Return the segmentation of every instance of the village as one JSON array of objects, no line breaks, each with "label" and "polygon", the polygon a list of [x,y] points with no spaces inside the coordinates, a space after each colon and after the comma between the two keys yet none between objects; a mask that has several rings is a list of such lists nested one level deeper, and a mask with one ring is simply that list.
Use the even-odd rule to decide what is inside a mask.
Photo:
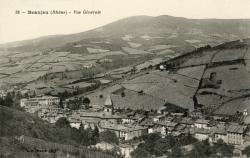
[{"label": "village", "polygon": [[[207,140],[211,143],[216,143],[220,140],[227,144],[234,145],[235,149],[234,151],[236,155],[241,155],[242,150],[248,145],[250,144],[250,133],[247,125],[244,121],[236,122],[230,122],[229,116],[219,116],[207,117],[197,110],[192,111],[171,105],[167,105],[163,102],[157,102],[151,98],[147,99],[139,99],[135,100],[129,96],[128,91],[124,87],[120,87],[111,93],[100,97],[92,103],[91,99],[86,102],[83,98],[75,97],[63,101],[63,107],[60,106],[61,102],[58,97],[47,96],[43,96],[26,99],[21,99],[20,105],[28,112],[38,115],[42,119],[50,123],[56,123],[61,118],[67,118],[72,128],[79,129],[82,125],[85,129],[89,128],[93,129],[97,127],[100,132],[105,131],[113,131],[119,139],[120,143],[119,146],[127,158],[131,157],[130,153],[135,150],[139,143],[138,141],[131,141],[151,133],[159,133],[163,139],[169,135],[176,137],[186,136],[191,135],[198,140],[201,141]],[[135,109],[125,108],[132,102],[138,105],[144,104],[146,108],[148,104],[155,104],[154,109],[142,108]],[[97,144],[96,146],[104,150],[108,150],[111,147],[106,144]],[[249,114],[247,110],[243,111],[243,117],[246,118]],[[77,104],[79,108],[72,110],[72,105],[73,107]],[[139,97],[144,95],[137,92]],[[126,100],[126,96],[130,97],[130,100]],[[124,101],[117,101],[119,97]],[[185,150],[192,150],[188,146]],[[127,106],[123,105],[125,100]]]},{"label": "village", "polygon": [[[154,66],[150,63],[143,66],[135,66],[128,70],[116,73],[114,72],[115,75],[120,75],[119,79],[110,82],[100,83],[96,86],[88,89],[84,89],[83,82],[77,82],[67,77],[61,79],[68,80],[78,86],[76,89],[78,93],[65,92],[57,94],[51,93],[40,93],[42,88],[35,90],[22,86],[0,91],[1,98],[18,98],[14,102],[18,104],[18,108],[35,116],[40,118],[47,123],[55,125],[63,120],[69,123],[70,128],[78,130],[94,131],[98,129],[98,133],[102,133],[108,131],[116,135],[119,142],[114,144],[109,142],[101,141],[94,143],[87,143],[83,145],[100,149],[104,151],[110,151],[118,147],[122,154],[126,158],[137,157],[132,155],[147,142],[147,137],[160,137],[162,142],[174,139],[175,144],[179,145],[184,153],[189,153],[194,150],[197,143],[206,141],[213,146],[220,144],[228,145],[225,150],[233,149],[231,155],[238,156],[245,155],[244,151],[250,144],[249,115],[249,96],[244,88],[248,83],[248,77],[244,76],[240,85],[235,85],[236,80],[234,76],[248,75],[244,68],[244,61],[241,59],[235,63],[225,61],[219,62],[229,64],[225,66],[217,66],[218,63],[211,61],[216,59],[216,55],[221,53],[232,52],[228,50],[222,50],[214,54],[214,51],[209,52],[211,56],[204,55],[203,65],[200,65],[201,60],[195,60],[193,54],[203,55],[204,50],[211,48],[208,46],[192,52],[191,57],[184,57],[162,62],[162,60],[157,61]],[[163,153],[159,153],[155,157],[163,156],[167,153],[172,153],[173,143]],[[249,53],[245,49],[237,50],[239,56]],[[108,78],[108,72],[105,74],[98,74]],[[165,142],[163,146],[169,145],[169,142]],[[154,142],[159,138],[153,138]],[[1,104],[7,104],[5,101]]]}]

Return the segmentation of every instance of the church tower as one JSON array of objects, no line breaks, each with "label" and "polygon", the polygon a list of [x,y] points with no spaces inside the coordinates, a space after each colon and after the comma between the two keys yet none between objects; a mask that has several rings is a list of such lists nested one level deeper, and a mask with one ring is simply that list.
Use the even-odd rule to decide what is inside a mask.
[{"label": "church tower", "polygon": [[104,107],[104,111],[106,115],[112,115],[113,113],[113,103],[111,98],[110,95],[107,95],[106,102],[105,100]]}]

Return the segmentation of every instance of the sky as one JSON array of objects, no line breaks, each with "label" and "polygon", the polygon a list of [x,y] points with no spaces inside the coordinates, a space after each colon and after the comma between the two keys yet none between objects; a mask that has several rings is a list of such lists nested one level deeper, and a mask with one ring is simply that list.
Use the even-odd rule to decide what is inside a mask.
[{"label": "sky", "polygon": [[[250,19],[250,0],[0,0],[0,43],[4,43],[21,40],[30,39],[46,35],[65,34],[77,33],[96,28],[114,21],[127,17],[139,15],[157,16],[162,15],[167,15],[197,19],[209,18],[226,19]],[[29,10],[36,11],[44,10],[48,11],[53,10],[66,10],[72,12],[75,10],[83,11],[84,10],[100,10],[102,14],[94,15],[89,15],[83,14],[77,15],[73,14],[67,15],[34,15],[20,14],[22,15],[15,14],[15,10],[25,11]]]}]

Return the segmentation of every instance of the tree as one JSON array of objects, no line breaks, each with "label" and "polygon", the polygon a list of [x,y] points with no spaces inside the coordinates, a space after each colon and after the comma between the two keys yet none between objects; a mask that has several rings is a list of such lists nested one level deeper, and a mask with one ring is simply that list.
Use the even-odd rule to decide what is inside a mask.
[{"label": "tree", "polygon": [[89,143],[89,139],[88,134],[89,136],[87,129],[86,131],[83,124],[81,124],[79,129],[81,137],[80,139],[80,143],[85,146],[87,146],[91,143]]},{"label": "tree", "polygon": [[82,102],[84,102],[82,103],[86,106],[87,110],[89,108],[90,100],[89,98],[84,98]]},{"label": "tree", "polygon": [[121,97],[125,97],[125,92],[122,92],[121,95]]},{"label": "tree", "polygon": [[147,153],[149,152],[142,148],[136,148],[135,150],[131,152],[131,157],[134,158],[147,158],[151,157],[149,153]]},{"label": "tree", "polygon": [[184,155],[180,147],[176,146],[174,146],[171,150],[171,152],[169,156],[169,157],[174,158],[179,158],[184,156]]},{"label": "tree", "polygon": [[246,154],[248,158],[249,156],[250,158],[250,145],[248,146],[243,150],[243,154]]},{"label": "tree", "polygon": [[148,135],[144,137],[143,136],[144,142],[145,143],[140,143],[137,147],[147,151],[150,155],[161,156],[166,153],[167,153],[167,150],[171,148],[174,144],[175,146],[175,141],[173,137],[171,136],[169,136],[165,138],[161,138],[160,134],[158,133],[152,133]]},{"label": "tree", "polygon": [[62,97],[61,99],[60,97],[59,106],[60,108],[64,108],[63,101]]},{"label": "tree", "polygon": [[8,125],[12,120],[14,117],[12,110],[6,109],[6,107],[1,107],[0,105],[0,136],[2,136],[10,134],[10,131],[7,130],[9,129],[5,128],[9,126]]},{"label": "tree", "polygon": [[97,126],[95,126],[95,127],[92,133],[94,134],[92,134],[93,138],[93,143],[95,144],[99,142],[99,130]]},{"label": "tree", "polygon": [[214,150],[210,145],[208,141],[209,140],[206,140],[199,142],[195,144],[193,150],[191,150],[190,154],[187,156],[196,158],[205,157],[212,157],[212,154],[215,154],[215,151]]},{"label": "tree", "polygon": [[62,117],[58,119],[55,124],[57,127],[62,127],[60,128],[65,127],[70,127],[70,124],[66,117]]},{"label": "tree", "polygon": [[115,132],[107,130],[100,133],[100,140],[105,142],[110,143],[119,144],[119,140],[116,134],[115,133]]},{"label": "tree", "polygon": [[0,104],[4,106],[11,107],[13,106],[13,95],[12,97],[11,93],[8,92],[5,98],[1,99]]},{"label": "tree", "polygon": [[214,146],[214,151],[215,149],[216,153],[226,157],[230,157],[233,156],[233,152],[234,146],[232,145],[228,145],[225,143],[223,143],[225,142],[221,139],[220,138]]}]

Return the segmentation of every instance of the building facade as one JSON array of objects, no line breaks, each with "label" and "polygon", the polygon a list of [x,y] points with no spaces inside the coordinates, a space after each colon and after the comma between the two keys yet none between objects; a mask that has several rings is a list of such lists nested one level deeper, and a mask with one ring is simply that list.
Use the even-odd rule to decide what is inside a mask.
[{"label": "building facade", "polygon": [[32,106],[42,105],[46,106],[59,105],[60,99],[57,97],[47,96],[43,96],[41,97],[32,98],[26,99],[21,99],[20,104],[21,107]]}]

